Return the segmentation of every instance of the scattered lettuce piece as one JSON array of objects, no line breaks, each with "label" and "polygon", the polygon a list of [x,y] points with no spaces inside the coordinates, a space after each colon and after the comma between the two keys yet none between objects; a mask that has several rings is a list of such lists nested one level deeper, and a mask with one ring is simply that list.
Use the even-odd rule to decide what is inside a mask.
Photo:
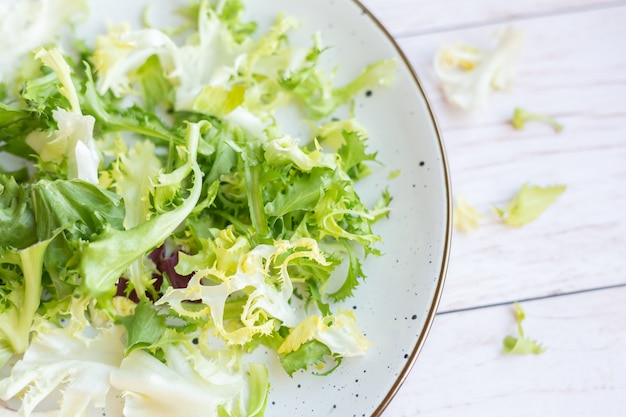
[{"label": "scattered lettuce piece", "polygon": [[398,178],[401,174],[401,170],[394,170],[389,173],[388,179],[391,180]]},{"label": "scattered lettuce piece", "polygon": [[456,197],[456,199],[453,211],[453,225],[461,232],[468,233],[478,228],[484,217],[462,197]]},{"label": "scattered lettuce piece", "polygon": [[482,51],[475,47],[462,44],[444,45],[439,48],[434,59],[434,67],[445,97],[449,102],[465,109],[476,109],[485,107],[490,93],[494,90],[503,90],[509,88],[513,83],[515,72],[515,61],[525,41],[525,33],[506,27],[496,33],[499,43],[492,51]]},{"label": "scattered lettuce piece", "polygon": [[527,122],[532,120],[545,122],[549,124],[553,127],[555,131],[559,133],[563,130],[563,126],[554,118],[546,115],[528,112],[527,110],[517,107],[519,108],[515,108],[512,120],[512,124],[515,129],[521,130]]},{"label": "scattered lettuce piece", "polygon": [[518,337],[508,336],[503,340],[503,352],[509,354],[539,354],[544,352],[547,349],[537,342],[526,337],[523,330],[522,322],[525,318],[525,313],[521,305],[517,301],[514,305],[515,318],[517,323]]},{"label": "scattered lettuce piece", "polygon": [[549,207],[556,201],[565,190],[566,186],[562,185],[543,187],[524,184],[508,205],[503,208],[495,208],[496,212],[507,225],[515,227],[520,227],[536,219]]}]

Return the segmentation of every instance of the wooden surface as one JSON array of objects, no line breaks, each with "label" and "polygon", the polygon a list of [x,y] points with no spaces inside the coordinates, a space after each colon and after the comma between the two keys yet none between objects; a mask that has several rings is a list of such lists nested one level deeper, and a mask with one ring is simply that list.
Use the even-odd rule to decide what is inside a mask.
[{"label": "wooden surface", "polygon": [[[485,222],[472,234],[454,232],[449,270],[439,312],[425,346],[407,380],[382,416],[387,417],[446,416],[626,416],[626,1],[554,0],[520,2],[441,0],[365,0],[366,5],[393,34],[421,78],[439,122],[447,150],[454,196],[461,196],[485,215]],[[495,93],[482,113],[457,110],[442,98],[431,62],[438,45],[456,40],[487,47],[495,30],[506,24],[525,31],[528,38],[518,64],[518,78],[511,92]],[[518,229],[505,227],[492,213],[492,207],[505,204],[525,182],[541,185],[563,184],[568,187],[562,197],[537,220]],[[512,303],[519,300],[528,315],[523,325],[527,335],[542,342],[549,349],[541,355],[517,356],[501,354],[503,337],[516,334]],[[509,123],[515,106],[555,116],[566,128],[558,135],[544,123],[528,124],[524,131],[515,131]]]}]

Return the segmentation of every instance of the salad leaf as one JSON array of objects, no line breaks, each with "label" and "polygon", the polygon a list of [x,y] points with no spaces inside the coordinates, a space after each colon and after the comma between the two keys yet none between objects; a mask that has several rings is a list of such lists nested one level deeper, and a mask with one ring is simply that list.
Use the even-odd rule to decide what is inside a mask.
[{"label": "salad leaf", "polygon": [[514,128],[519,130],[523,129],[527,122],[532,120],[545,122],[551,125],[558,134],[563,130],[563,126],[554,118],[543,114],[532,113],[524,109],[517,107],[519,108],[515,108],[512,120],[512,124]]},{"label": "salad leaf", "polygon": [[118,195],[92,184],[78,180],[40,180],[32,185],[32,194],[33,208],[36,215],[37,235],[41,241],[55,236],[59,231],[66,229],[78,233],[83,237],[88,238],[108,228],[121,229],[124,216],[124,207]]},{"label": "salad leaf", "polygon": [[149,347],[160,339],[166,329],[164,316],[159,316],[157,311],[150,302],[145,299],[139,302],[134,310],[133,315],[128,315],[120,318],[119,320],[126,330],[127,337],[126,344],[126,355],[136,349]]},{"label": "salad leaf", "polygon": [[0,366],[4,365],[14,354],[24,353],[29,345],[29,338],[32,323],[39,305],[42,287],[41,283],[44,257],[49,241],[47,240],[20,250],[0,250],[1,259],[0,271]]},{"label": "salad leaf", "polygon": [[335,292],[328,294],[330,298],[336,301],[342,301],[352,296],[355,290],[358,285],[359,279],[363,279],[365,275],[363,271],[361,262],[350,243],[349,243],[344,240],[343,242],[349,257],[349,263],[347,275],[341,287]]},{"label": "salad leaf", "polygon": [[31,131],[42,130],[49,127],[47,121],[38,117],[37,113],[0,102],[0,151],[9,153],[25,159],[32,159],[31,156],[34,152],[32,148],[26,144],[26,138]]},{"label": "salad leaf", "polygon": [[150,416],[159,417],[181,417],[205,415],[215,415],[217,407],[231,401],[243,391],[244,375],[226,364],[207,359],[197,350],[189,351],[186,347],[170,344],[165,347],[165,359],[163,363],[142,349],[134,350],[122,360],[120,368],[113,371],[110,378],[111,385],[122,392],[125,399],[123,412],[126,417]]},{"label": "salad leaf", "polygon": [[464,233],[468,233],[476,229],[485,217],[482,215],[463,198],[457,196],[455,205],[453,211],[453,224],[458,230]]},{"label": "salad leaf", "polygon": [[0,250],[10,248],[19,249],[23,249],[37,242],[35,218],[31,205],[29,190],[27,186],[17,184],[14,178],[3,175],[0,175],[0,228],[3,232],[0,235]]},{"label": "salad leaf", "polygon": [[36,407],[41,404],[47,396],[56,392],[62,393],[57,408],[46,410],[58,416],[71,416],[84,415],[90,410],[105,407],[107,395],[110,389],[109,378],[112,371],[120,365],[123,355],[123,346],[122,342],[123,330],[119,325],[101,329],[91,329],[96,333],[92,338],[80,333],[75,333],[71,327],[58,327],[46,321],[38,321],[35,327],[35,335],[31,344],[25,352],[23,357],[12,367],[10,377],[0,380],[0,399],[6,401],[19,397],[20,401],[19,411],[20,415],[31,416]]},{"label": "salad leaf", "polygon": [[298,146],[298,140],[288,135],[277,138],[268,142],[264,147],[264,153],[265,161],[272,165],[282,165],[286,163],[292,163],[302,171],[308,172],[317,167],[323,167],[334,168],[336,165],[334,161],[326,158],[318,152],[307,154]]},{"label": "salad leaf", "polygon": [[146,110],[153,111],[163,102],[170,103],[173,101],[173,86],[171,82],[167,77],[159,59],[158,55],[152,55],[146,60],[144,64],[137,69],[137,75],[142,91],[142,96]]},{"label": "salad leaf", "polygon": [[363,336],[355,326],[355,320],[354,315],[350,312],[341,310],[337,313],[322,317],[314,315],[308,317],[300,322],[289,334],[277,351],[280,355],[298,350],[305,343],[311,340],[316,340],[329,348],[332,353],[343,357],[363,355],[371,344]]},{"label": "salad leaf", "polygon": [[61,83],[61,86],[57,88],[61,94],[69,101],[70,107],[70,111],[74,113],[81,114],[81,110],[77,91],[72,79],[70,67],[58,49],[55,48],[48,50],[42,47],[35,50],[35,59],[41,60],[42,63],[53,70]]},{"label": "salad leaf", "polygon": [[463,44],[443,45],[438,49],[434,59],[434,67],[445,97],[449,102],[465,109],[477,109],[482,108],[486,105],[490,93],[495,90],[503,90],[509,88],[513,83],[515,72],[515,61],[522,48],[525,41],[525,33],[506,27],[497,32],[498,44],[493,50],[483,51],[475,47]]},{"label": "salad leaf", "polygon": [[283,75],[280,85],[299,99],[303,103],[309,114],[314,119],[320,119],[328,116],[341,105],[347,103],[356,93],[370,88],[390,86],[395,76],[396,62],[392,60],[379,61],[366,67],[352,82],[340,87],[334,87],[333,83],[324,72],[317,67],[317,56],[310,64],[297,71]]},{"label": "salad leaf", "polygon": [[366,176],[370,173],[369,168],[364,163],[364,161],[376,161],[376,153],[368,154],[366,152],[365,138],[359,135],[358,131],[353,131],[349,132],[345,131],[341,133],[343,134],[345,144],[339,148],[338,153],[341,158],[341,163],[345,171],[354,179],[360,179]]},{"label": "salad leaf", "polygon": [[3,52],[3,58],[0,64],[0,82],[11,82],[16,69],[33,49],[49,42],[56,37],[69,20],[78,17],[87,11],[86,2],[82,0],[51,0],[47,1],[27,2],[23,1],[13,2],[1,2],[0,7],[0,14],[3,18],[0,23],[0,48]]},{"label": "salad leaf", "polygon": [[269,216],[281,217],[289,213],[302,210],[311,211],[322,195],[326,186],[328,179],[323,171],[311,168],[310,175],[299,176],[289,183],[286,188],[271,201],[265,204],[265,213]]},{"label": "salad leaf", "polygon": [[522,322],[525,318],[525,313],[520,304],[516,302],[514,305],[515,318],[517,323],[518,333],[518,337],[508,336],[503,340],[503,352],[510,354],[538,354],[542,353],[547,349],[539,343],[526,337],[522,327]]},{"label": "salad leaf", "polygon": [[[250,342],[257,335],[266,335],[272,332],[276,324],[280,323],[290,327],[296,326],[299,321],[298,314],[290,305],[294,285],[290,278],[289,267],[292,261],[302,258],[308,258],[322,265],[327,263],[315,240],[303,238],[294,242],[284,241],[274,241],[274,245],[259,245],[250,250],[239,262],[236,271],[232,275],[219,268],[216,263],[213,267],[201,270],[192,277],[186,288],[182,289],[169,288],[156,305],[166,304],[183,317],[196,317],[209,315],[218,334],[230,345],[243,345]],[[224,315],[227,299],[246,289],[245,303],[236,326],[227,325]],[[200,300],[206,307],[199,311],[189,311],[185,306],[185,300]],[[202,285],[202,279],[206,277],[218,281],[218,285]]]},{"label": "salad leaf", "polygon": [[241,85],[234,86],[231,90],[227,90],[223,87],[219,86],[209,86],[203,88],[194,99],[191,107],[193,111],[205,114],[223,117],[227,115],[233,111],[244,102],[245,88]]},{"label": "salad leaf", "polygon": [[[201,130],[206,124],[189,124],[187,131],[187,162],[176,171],[172,172],[181,181],[191,172],[194,177],[194,182],[188,196],[181,205],[172,210],[153,217],[149,220],[129,230],[119,231],[111,228],[102,233],[97,239],[91,242],[81,251],[80,258],[79,270],[84,280],[84,289],[105,304],[115,292],[115,285],[118,279],[135,260],[150,250],[160,245],[184,220],[192,211],[200,196],[202,187],[201,174],[196,158],[198,142]],[[141,284],[134,281],[135,288],[141,288]],[[164,177],[162,182],[167,183],[168,177]]]},{"label": "salad leaf", "polygon": [[[97,38],[94,49],[78,40],[66,55],[53,38],[32,47],[36,52],[11,74],[24,88],[10,90],[0,85],[0,150],[24,159],[19,170],[0,170],[0,226],[11,234],[0,238],[0,364],[12,358],[17,364],[0,383],[0,394],[27,415],[39,406],[56,415],[87,415],[104,403],[111,387],[122,392],[125,416],[217,415],[221,417],[262,417],[266,406],[269,386],[268,369],[243,357],[261,345],[278,352],[288,374],[315,365],[319,375],[333,371],[345,357],[362,355],[370,344],[357,329],[354,314],[335,310],[334,302],[348,299],[364,279],[361,255],[378,254],[373,224],[388,215],[391,196],[386,189],[371,208],[362,203],[354,183],[370,173],[377,154],[367,149],[367,131],[353,117],[322,122],[309,120],[311,136],[294,137],[279,124],[278,109],[289,106],[307,119],[326,118],[364,89],[391,84],[395,71],[395,61],[374,62],[343,86],[334,86],[333,76],[317,62],[325,49],[318,34],[310,47],[292,44],[289,37],[299,24],[292,16],[279,15],[269,30],[255,37],[256,23],[244,21],[242,0],[201,1],[181,11],[194,22],[174,29],[115,27]],[[342,283],[332,280],[343,262],[347,269]],[[51,353],[50,364],[39,356],[47,348]],[[45,406],[44,397],[59,399],[59,403]],[[76,348],[87,356],[70,357]],[[85,357],[102,354],[90,363]]]},{"label": "salad leaf", "polygon": [[503,208],[495,208],[496,212],[504,221],[508,226],[519,227],[538,218],[545,210],[555,202],[566,189],[563,185],[543,187],[524,184],[508,205]]},{"label": "salad leaf", "polygon": [[224,405],[218,408],[218,417],[263,417],[267,403],[268,392],[269,388],[269,374],[267,368],[263,365],[255,363],[248,364],[249,380],[249,394],[246,408],[242,404],[238,409],[234,409],[229,412]]},{"label": "salad leaf", "polygon": [[281,363],[287,374],[291,376],[298,370],[305,370],[312,366],[316,367],[324,365],[327,357],[332,355],[332,353],[328,347],[322,343],[315,340],[311,340],[301,345],[298,349],[291,351],[281,358]]},{"label": "salad leaf", "polygon": [[91,116],[86,116],[61,109],[53,110],[53,116],[58,125],[59,129],[51,133],[40,131],[31,133],[26,139],[26,143],[39,154],[41,161],[52,164],[52,170],[63,163],[66,163],[66,174],[68,179],[80,179],[94,184],[98,184],[98,169],[100,161],[100,157],[93,138],[93,131],[95,119]]},{"label": "salad leaf", "polygon": [[86,64],[86,78],[84,88],[85,92],[81,97],[81,104],[83,112],[96,118],[97,126],[97,132],[101,134],[120,132],[132,132],[144,137],[158,140],[164,143],[174,142],[178,144],[185,144],[184,139],[177,130],[169,127],[155,114],[137,105],[124,106],[120,100],[109,94],[103,96],[98,93],[90,66]]}]

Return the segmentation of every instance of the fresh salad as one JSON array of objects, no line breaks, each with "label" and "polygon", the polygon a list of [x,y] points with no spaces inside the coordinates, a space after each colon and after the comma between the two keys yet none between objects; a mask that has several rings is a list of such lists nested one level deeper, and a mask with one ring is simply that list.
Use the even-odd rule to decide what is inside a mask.
[{"label": "fresh salad", "polygon": [[[290,34],[298,27],[297,19],[279,14],[269,30],[258,34],[256,22],[245,19],[242,0],[180,2],[180,26],[156,29],[147,16],[141,28],[115,22],[92,43],[65,36],[89,13],[87,0],[18,0],[0,3],[0,44],[4,55],[0,64],[0,384],[0,415],[109,416],[114,402],[125,417],[263,416],[271,383],[267,364],[252,361],[250,354],[260,348],[272,352],[289,376],[299,371],[328,375],[347,357],[363,355],[371,344],[359,330],[353,312],[338,307],[364,279],[363,257],[380,255],[373,224],[388,215],[391,197],[385,190],[376,204],[365,205],[354,186],[376,166],[376,153],[367,148],[367,134],[350,109],[348,118],[336,118],[338,107],[350,108],[355,95],[393,82],[395,61],[373,62],[350,82],[336,87],[332,73],[319,65],[326,48],[318,34],[311,34],[310,45],[291,45]],[[293,137],[279,122],[278,111],[295,107],[310,127],[310,137]]]}]

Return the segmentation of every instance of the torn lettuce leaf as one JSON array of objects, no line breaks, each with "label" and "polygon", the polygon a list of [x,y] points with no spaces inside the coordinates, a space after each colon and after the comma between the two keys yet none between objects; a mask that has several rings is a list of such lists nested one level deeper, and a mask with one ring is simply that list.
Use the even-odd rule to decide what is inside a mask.
[{"label": "torn lettuce leaf", "polygon": [[9,248],[18,249],[23,249],[35,243],[37,239],[35,216],[32,209],[29,186],[18,184],[12,176],[0,175],[0,229],[2,232],[0,235],[0,250]]},{"label": "torn lettuce leaf", "polygon": [[67,179],[80,179],[94,184],[98,184],[98,172],[100,157],[93,138],[93,131],[95,119],[91,116],[86,116],[61,109],[53,110],[53,117],[58,126],[58,130],[51,132],[38,131],[30,133],[26,138],[26,143],[37,153],[44,164],[51,164],[50,171],[61,165],[66,166],[66,173]]},{"label": "torn lettuce leaf", "polygon": [[524,335],[524,331],[522,325],[523,320],[526,318],[525,313],[521,305],[517,302],[513,305],[518,332],[518,337],[508,336],[503,340],[503,352],[509,354],[541,354],[547,349],[536,341],[530,339]]},{"label": "torn lettuce leaf", "polygon": [[31,328],[36,312],[39,307],[42,289],[42,276],[44,255],[51,240],[46,240],[17,251],[13,250],[0,250],[0,258],[2,262],[0,266],[0,351],[0,367],[4,365],[14,354],[24,353],[29,346]]},{"label": "torn lettuce leaf", "polygon": [[453,224],[460,232],[467,233],[471,232],[478,228],[485,217],[481,214],[463,198],[457,196],[456,199],[453,211]]},{"label": "torn lettuce leaf", "polygon": [[32,414],[35,408],[50,394],[61,393],[61,398],[56,407],[46,410],[60,416],[70,416],[85,415],[105,406],[108,392],[112,389],[109,380],[112,371],[120,366],[124,353],[122,341],[123,333],[121,326],[115,326],[99,329],[89,329],[96,334],[89,337],[80,332],[75,332],[72,327],[59,327],[47,321],[39,320],[36,325],[33,340],[21,359],[12,368],[9,377],[0,380],[0,399],[6,401],[19,398],[19,414],[28,416]]},{"label": "torn lettuce leaf", "polygon": [[[218,407],[231,403],[244,392],[245,377],[242,369],[237,369],[234,363],[228,363],[228,357],[220,359],[207,359],[199,350],[180,345],[170,344],[165,347],[164,361],[159,360],[147,352],[140,349],[134,350],[122,360],[121,366],[111,373],[110,381],[112,386],[122,392],[125,398],[123,411],[125,416],[150,415],[156,417],[183,417],[201,415],[214,415]],[[267,384],[263,388],[267,390]]]},{"label": "torn lettuce leaf", "polygon": [[556,201],[566,189],[566,186],[560,185],[543,187],[534,185],[524,184],[508,205],[502,208],[495,208],[496,214],[508,225],[514,227],[520,227],[536,219]]},{"label": "torn lettuce leaf", "polygon": [[303,319],[295,328],[293,328],[287,337],[277,350],[278,354],[285,354],[297,350],[304,344],[312,340],[316,340],[328,347],[331,353],[344,357],[364,355],[365,352],[371,344],[360,332],[355,325],[355,320],[354,315],[350,312],[341,310],[337,313],[323,317],[315,315]]},{"label": "torn lettuce leaf", "polygon": [[525,42],[525,33],[506,26],[497,32],[498,43],[495,49],[484,51],[472,46],[463,44],[443,45],[437,51],[434,58],[434,67],[440,83],[441,88],[446,99],[451,103],[467,110],[484,108],[492,91],[509,89],[514,81],[516,60]]}]

